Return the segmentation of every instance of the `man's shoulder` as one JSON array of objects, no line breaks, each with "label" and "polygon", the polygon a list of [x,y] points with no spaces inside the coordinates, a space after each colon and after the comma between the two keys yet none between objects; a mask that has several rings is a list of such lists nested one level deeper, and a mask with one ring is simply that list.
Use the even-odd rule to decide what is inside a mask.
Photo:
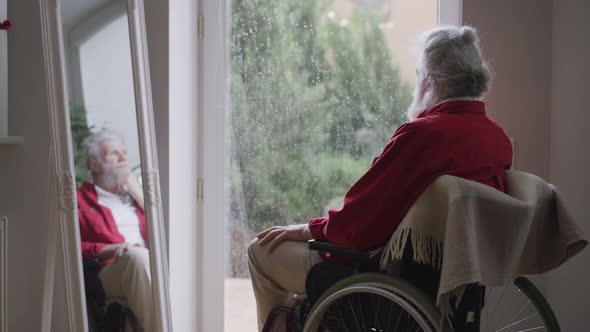
[{"label": "man's shoulder", "polygon": [[78,196],[82,195],[90,191],[90,185],[93,185],[89,182],[83,182],[76,190],[76,192]]},{"label": "man's shoulder", "polygon": [[404,134],[415,136],[431,136],[436,134],[440,132],[441,126],[433,120],[420,118],[403,124],[396,130],[395,135],[399,135]]},{"label": "man's shoulder", "polygon": [[91,201],[96,200],[96,196],[97,196],[96,192],[94,188],[94,184],[90,182],[84,182],[76,191],[78,203],[79,208],[81,206],[87,205],[89,201]]}]

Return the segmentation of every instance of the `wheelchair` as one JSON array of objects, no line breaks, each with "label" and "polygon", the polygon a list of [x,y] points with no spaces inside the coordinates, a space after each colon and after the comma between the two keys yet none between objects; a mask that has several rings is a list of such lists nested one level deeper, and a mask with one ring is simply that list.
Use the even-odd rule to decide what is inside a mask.
[{"label": "wheelchair", "polygon": [[521,331],[537,331],[560,332],[560,328],[554,313],[541,293],[527,277],[517,277],[511,284],[497,288],[487,288],[475,284],[467,286],[461,299],[453,301],[450,317],[443,317],[435,304],[440,272],[429,265],[413,262],[411,245],[406,246],[402,259],[397,265],[395,273],[379,269],[379,257],[372,257],[371,253],[354,251],[328,243],[313,240],[308,242],[311,250],[327,253],[345,260],[346,264],[324,262],[314,265],[306,277],[306,295],[291,307],[279,307],[271,312],[263,329],[264,332],[284,331],[293,332],[331,332],[335,331],[368,332],[388,331],[457,332],[494,331],[498,332]]},{"label": "wheelchair", "polygon": [[125,302],[117,299],[107,300],[105,292],[100,280],[96,273],[100,266],[100,262],[97,258],[92,260],[84,260],[83,265],[88,322],[90,332],[123,332],[131,330],[133,332],[142,332],[143,330],[139,325],[135,316]]}]

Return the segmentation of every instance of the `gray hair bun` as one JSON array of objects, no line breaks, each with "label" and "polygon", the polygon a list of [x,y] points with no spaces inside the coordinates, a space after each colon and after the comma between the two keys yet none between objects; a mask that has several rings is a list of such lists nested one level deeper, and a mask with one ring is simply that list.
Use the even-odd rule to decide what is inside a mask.
[{"label": "gray hair bun", "polygon": [[471,44],[476,43],[478,42],[478,38],[477,33],[475,29],[469,26],[464,26],[460,28],[459,32],[459,36],[462,41],[467,44]]},{"label": "gray hair bun", "polygon": [[440,99],[463,97],[480,97],[488,89],[491,75],[487,64],[482,57],[477,30],[469,26],[462,27],[441,27],[431,31],[424,35],[424,51],[421,65],[429,78],[433,83],[432,88]]}]

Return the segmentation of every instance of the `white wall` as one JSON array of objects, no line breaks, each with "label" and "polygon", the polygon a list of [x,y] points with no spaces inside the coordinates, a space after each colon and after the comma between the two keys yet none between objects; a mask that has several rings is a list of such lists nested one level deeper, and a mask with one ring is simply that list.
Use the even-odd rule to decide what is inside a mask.
[{"label": "white wall", "polygon": [[515,167],[538,175],[544,178],[549,176],[549,158],[548,154],[551,74],[551,0],[463,0],[463,22],[476,27],[480,31],[485,57],[489,59],[495,76],[487,100],[488,115],[501,124],[511,137],[515,138]]},{"label": "white wall", "polygon": [[[588,238],[590,234],[590,176],[588,172],[590,168],[590,108],[587,101],[590,94],[590,85],[588,81],[590,77],[590,21],[587,17],[590,13],[590,2],[586,0],[553,0],[552,93],[550,132],[550,181],[559,187],[565,199],[566,205],[583,228]],[[549,299],[560,321],[563,331],[579,331],[588,330],[588,318],[590,303],[590,248],[549,275]]]},{"label": "white wall", "polygon": [[132,64],[129,29],[127,15],[123,15],[105,25],[87,40],[82,43],[77,50],[79,59],[79,68],[75,69],[80,72],[83,103],[87,113],[87,122],[90,127],[94,127],[93,131],[97,131],[103,128],[107,128],[121,134],[125,140],[130,166],[133,168],[140,165],[139,143]]},{"label": "white wall", "polygon": [[[511,1],[464,0],[464,23],[476,26],[481,32],[484,52],[491,61],[496,76],[488,100],[489,115],[500,123],[516,141],[515,167],[542,176],[559,187],[568,207],[586,232],[590,235],[590,213],[587,207],[590,195],[590,176],[586,173],[590,166],[590,154],[588,149],[590,126],[589,108],[585,100],[590,93],[590,85],[586,82],[590,76],[588,61],[590,57],[590,22],[586,17],[590,11],[590,2],[583,0],[533,0]],[[563,331],[581,331],[587,328],[587,316],[590,305],[590,267],[587,263],[590,258],[590,248],[541,280],[540,280],[550,303],[556,312]]]},{"label": "white wall", "polygon": [[47,225],[49,150],[50,137],[45,78],[40,18],[39,1],[31,0],[8,0],[8,15],[13,24],[8,36],[8,49],[9,67],[8,71],[9,91],[9,134],[13,135],[24,136],[25,144],[12,146],[0,145],[0,215],[5,215],[9,217],[8,262],[8,331],[41,331],[42,298],[47,232]]}]

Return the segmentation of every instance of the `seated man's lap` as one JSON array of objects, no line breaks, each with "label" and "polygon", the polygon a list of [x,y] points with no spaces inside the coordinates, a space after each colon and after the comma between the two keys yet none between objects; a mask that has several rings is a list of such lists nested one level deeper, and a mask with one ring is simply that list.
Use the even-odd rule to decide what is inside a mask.
[{"label": "seated man's lap", "polygon": [[257,238],[250,243],[248,250],[249,259],[266,277],[274,282],[283,289],[289,292],[297,294],[301,294],[305,293],[305,282],[306,276],[312,266],[322,261],[317,252],[308,249],[308,244],[304,242],[289,241],[285,241],[278,245],[273,252],[269,253],[268,246],[259,246]]},{"label": "seated man's lap", "polygon": [[[143,281],[148,288],[151,280],[150,273],[149,251],[145,248],[141,247],[130,247],[122,256],[118,257],[112,262],[107,265],[99,272],[99,276],[107,297],[125,297],[128,292],[124,289],[126,282],[134,282]],[[131,288],[131,285],[127,285],[127,288]],[[134,280],[125,280],[130,278]]]}]

